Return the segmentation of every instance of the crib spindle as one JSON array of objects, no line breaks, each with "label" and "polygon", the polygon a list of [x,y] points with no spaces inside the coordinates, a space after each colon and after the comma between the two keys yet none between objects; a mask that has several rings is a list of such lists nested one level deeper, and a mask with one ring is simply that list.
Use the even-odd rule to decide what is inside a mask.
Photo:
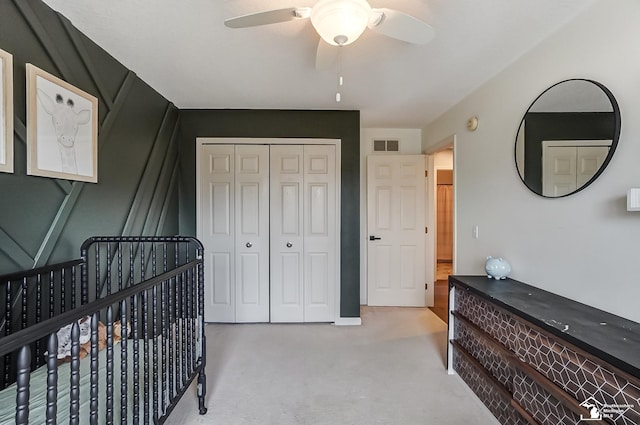
[{"label": "crib spindle", "polygon": [[139,325],[138,314],[139,313],[138,306],[138,295],[136,294],[132,297],[131,304],[132,328],[133,363],[133,420],[134,424],[139,423],[139,400],[140,386],[139,382],[140,376],[139,349],[139,334],[138,330]]},{"label": "crib spindle", "polygon": [[168,382],[167,377],[167,363],[168,349],[167,342],[168,338],[167,321],[167,292],[168,288],[167,281],[163,280],[161,284],[160,302],[161,314],[160,318],[161,322],[160,324],[162,337],[161,340],[162,344],[161,351],[162,349],[161,369],[162,373],[161,380],[162,378],[161,398],[164,406],[164,401],[167,400],[167,386]]},{"label": "crib spindle", "polygon": [[128,283],[126,287],[132,286],[134,284],[135,274],[135,258],[134,251],[135,251],[133,242],[130,242],[129,247],[129,270]]},{"label": "crib spindle", "polygon": [[[152,352],[153,370],[153,389],[152,387],[153,395],[153,418],[154,422],[157,422],[159,401],[158,400],[159,395],[158,374],[158,317],[157,294],[157,286],[154,286],[152,290],[152,328],[153,342],[152,346],[153,354]],[[155,269],[155,258],[154,260],[154,271]]]},{"label": "crib spindle", "polygon": [[80,289],[81,305],[84,305],[88,303],[88,287],[89,283],[88,270],[88,258],[86,252],[82,253],[83,258],[83,262],[81,265],[81,276]]},{"label": "crib spindle", "polygon": [[71,329],[71,351],[70,374],[70,411],[69,425],[79,425],[80,393],[80,375],[79,371],[80,365],[80,361],[79,357],[80,353],[80,345],[79,341],[80,333],[78,322],[74,322]]},{"label": "crib spindle", "polygon": [[169,364],[168,383],[168,389],[170,401],[173,401],[174,397],[174,340],[176,340],[176,331],[174,314],[175,308],[175,289],[174,276],[169,281],[168,295],[169,305],[167,306],[169,314],[169,321],[168,326],[170,327],[169,332],[170,332],[168,344],[168,360]]},{"label": "crib spindle", "polygon": [[17,364],[17,376],[16,383],[17,387],[16,396],[16,414],[15,419],[17,425],[28,424],[29,420],[29,390],[31,357],[31,353],[28,345],[22,347],[18,353]]},{"label": "crib spindle", "polygon": [[122,300],[120,306],[120,318],[122,326],[121,337],[121,395],[120,393],[121,407],[120,409],[121,413],[121,425],[127,425],[127,409],[128,401],[127,403],[128,385],[127,348],[128,343],[127,340],[129,335],[128,328],[126,300]]},{"label": "crib spindle", "polygon": [[186,295],[185,274],[181,273],[179,276],[181,291],[180,309],[181,327],[181,362],[182,366],[180,378],[180,383],[179,387],[177,391],[182,387],[184,383],[187,379],[187,339],[186,341],[187,335],[186,324],[187,320],[186,313]]},{"label": "crib spindle", "polygon": [[98,344],[98,326],[99,318],[97,313],[94,313],[91,317],[91,333],[90,366],[90,425],[98,425]]},{"label": "crib spindle", "polygon": [[[71,309],[75,309],[76,307],[76,299],[77,295],[76,290],[76,275],[75,270],[74,268],[74,273],[72,273],[71,280]],[[82,265],[81,267],[81,275],[82,273]]]},{"label": "crib spindle", "polygon": [[57,403],[58,393],[57,389],[58,379],[57,361],[58,341],[56,333],[52,333],[48,338],[47,351],[47,396],[46,419],[46,425],[55,425],[57,422]]},{"label": "crib spindle", "polygon": [[[56,304],[55,295],[55,289],[56,285],[55,278],[55,272],[52,270],[49,275],[49,312],[48,317],[50,318],[55,315],[55,308]],[[63,286],[62,283],[63,283],[61,280],[61,286]],[[62,272],[65,270],[63,269],[60,271]]]},{"label": "crib spindle", "polygon": [[22,297],[21,304],[21,329],[27,328],[28,312],[28,302],[27,304],[28,296],[28,278],[26,277],[22,279],[21,288],[21,299]]},{"label": "crib spindle", "polygon": [[95,270],[95,294],[94,298],[97,299],[102,296],[102,292],[100,274],[100,258],[101,244],[97,244],[95,248],[95,262],[94,266]]},{"label": "crib spindle", "polygon": [[139,281],[143,282],[145,279],[145,248],[146,244],[142,243],[140,246],[140,276],[141,280]]},{"label": "crib spindle", "polygon": [[[35,323],[39,323],[42,319],[42,274],[38,274],[36,277],[36,282],[35,319]],[[34,368],[40,367],[40,351],[41,353],[40,344],[40,340],[36,340],[35,345]],[[28,313],[23,318],[23,322],[24,328],[29,326],[29,322]],[[28,291],[25,291],[26,285],[23,289],[23,295]]]},{"label": "crib spindle", "polygon": [[118,275],[118,290],[121,290],[123,287],[123,268],[122,247],[122,243],[118,242],[117,247],[117,253]]},{"label": "crib spindle", "polygon": [[[61,271],[60,297],[59,308],[59,313],[61,314],[65,312],[66,301],[65,296],[66,298],[67,273],[65,272],[68,270],[64,267]],[[74,267],[71,268],[71,273],[74,273]]]},{"label": "crib spindle", "polygon": [[142,302],[142,327],[143,349],[143,402],[144,410],[143,408],[144,422],[142,423],[149,424],[149,411],[150,403],[149,392],[150,384],[149,380],[150,376],[149,369],[149,338],[148,313],[148,291],[144,290],[141,294]]},{"label": "crib spindle", "polygon": [[107,326],[106,357],[106,391],[105,414],[105,421],[108,425],[113,423],[113,396],[114,388],[113,384],[114,376],[113,372],[114,366],[113,361],[114,349],[113,351],[114,342],[113,338],[114,332],[112,307],[108,306],[106,313]]},{"label": "crib spindle", "polygon": [[195,343],[196,339],[195,330],[195,301],[196,299],[194,289],[195,272],[189,270],[187,273],[187,280],[188,284],[187,291],[188,296],[187,305],[188,314],[189,320],[188,324],[189,332],[189,358],[188,356],[189,364],[189,371],[192,371],[195,366]]},{"label": "crib spindle", "polygon": [[111,269],[112,265],[112,261],[111,257],[112,253],[111,243],[108,242],[106,249],[106,291],[107,295],[110,295],[112,291],[112,271]]}]

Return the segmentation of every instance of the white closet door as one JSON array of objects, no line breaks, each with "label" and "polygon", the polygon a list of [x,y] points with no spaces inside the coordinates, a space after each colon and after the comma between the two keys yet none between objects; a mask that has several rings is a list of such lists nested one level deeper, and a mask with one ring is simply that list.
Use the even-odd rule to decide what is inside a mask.
[{"label": "white closet door", "polygon": [[548,147],[543,147],[542,166],[543,177],[542,182],[543,195],[552,197],[563,196],[576,190],[576,146],[550,146]]},{"label": "white closet door", "polygon": [[205,247],[205,320],[209,322],[269,322],[269,147],[265,145],[205,145],[200,160],[200,237]]},{"label": "white closet door", "polygon": [[210,322],[235,322],[235,274],[234,261],[235,239],[234,230],[235,226],[234,211],[235,199],[234,182],[235,176],[234,145],[205,145],[202,149],[199,167],[199,193],[200,205],[199,218],[200,226],[199,237],[205,247],[205,321]]},{"label": "white closet door", "polygon": [[609,152],[609,146],[577,146],[577,160],[576,171],[577,175],[576,180],[576,187],[579,188],[586,184],[596,173],[601,167]]},{"label": "white closet door", "polygon": [[269,322],[269,145],[238,145],[235,149],[235,274],[236,278],[235,289],[236,322]]},{"label": "white closet door", "polygon": [[303,273],[303,256],[304,252],[303,223],[303,176],[303,147],[299,145],[272,145],[270,154],[271,174],[270,208],[271,224],[271,291],[270,295],[271,311],[271,322],[304,322]]},{"label": "white closet door", "polygon": [[303,287],[304,297],[304,322],[326,322],[334,320],[336,261],[336,178],[335,146],[314,145],[304,147],[304,283]]}]

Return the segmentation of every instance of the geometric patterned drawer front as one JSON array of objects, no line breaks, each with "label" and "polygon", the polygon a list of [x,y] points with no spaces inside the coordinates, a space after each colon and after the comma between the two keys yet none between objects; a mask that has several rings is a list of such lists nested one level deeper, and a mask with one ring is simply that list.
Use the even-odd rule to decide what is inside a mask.
[{"label": "geometric patterned drawer front", "polygon": [[581,417],[566,407],[559,401],[549,394],[544,389],[523,373],[519,372],[514,380],[514,389],[513,398],[541,425],[573,425],[578,424]]},{"label": "geometric patterned drawer front", "polygon": [[480,371],[461,354],[454,348],[453,355],[453,367],[458,374],[498,420],[501,424],[516,425],[527,425],[527,421],[524,420],[511,404],[509,400],[491,382],[486,379]]},{"label": "geometric patterned drawer front", "polygon": [[494,377],[511,393],[513,393],[513,381],[516,371],[512,364],[496,349],[483,338],[477,336],[477,334],[470,330],[465,323],[459,320],[454,320],[454,339],[473,357]]},{"label": "geometric patterned drawer front", "polygon": [[485,302],[479,298],[465,291],[456,291],[455,302],[455,310],[459,312],[511,351],[515,351],[517,340],[517,327],[518,323],[513,317]]},{"label": "geometric patterned drawer front", "polygon": [[[591,403],[600,410],[607,422],[617,425],[640,425],[640,380],[626,379],[624,373],[618,373],[605,362],[597,362],[569,347],[556,337],[534,329],[523,320],[495,307],[490,303],[466,291],[456,291],[455,308],[470,321],[500,342],[518,357],[530,365],[580,403]],[[521,393],[544,393],[543,389],[535,388],[521,379],[508,390],[513,388],[514,398],[520,393],[521,405],[525,406],[525,396]],[[533,412],[552,412],[556,405],[552,401],[541,403],[539,399]],[[479,353],[484,353],[477,343],[466,342],[471,349],[465,348],[472,353],[474,349]],[[567,416],[561,421],[555,423],[576,423],[573,416]],[[457,319],[454,327],[460,335],[470,339],[467,333],[457,328]],[[583,416],[589,417],[587,407]]]},{"label": "geometric patterned drawer front", "polygon": [[616,408],[615,412],[605,415],[610,422],[619,425],[635,425],[640,424],[640,388],[637,383],[632,383],[607,368],[606,364],[593,361],[580,353],[567,347],[553,337],[545,335],[534,329],[524,324],[519,324],[518,329],[521,343],[515,353],[581,403],[590,400],[595,401],[599,408],[605,406],[629,406],[622,409]]}]

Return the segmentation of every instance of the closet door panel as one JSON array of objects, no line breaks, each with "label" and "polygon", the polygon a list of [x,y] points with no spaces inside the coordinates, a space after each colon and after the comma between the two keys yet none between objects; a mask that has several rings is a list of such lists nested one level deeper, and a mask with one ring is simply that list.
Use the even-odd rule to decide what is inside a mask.
[{"label": "closet door panel", "polygon": [[542,167],[543,165],[543,196],[549,196],[553,197],[562,196],[572,192],[576,190],[576,148],[573,146],[555,146],[543,149]]},{"label": "closet door panel", "polygon": [[333,321],[335,317],[335,301],[336,249],[336,179],[335,146],[331,145],[304,145],[304,281],[303,285],[304,297],[304,322],[322,322]]},{"label": "closet door panel", "polygon": [[234,209],[235,199],[234,182],[235,166],[233,145],[208,145],[203,147],[203,153],[200,158],[200,191],[199,195],[200,205],[201,239],[205,247],[205,320],[209,322],[235,322],[235,245],[234,230],[235,224]]},{"label": "closet door panel", "polygon": [[269,322],[269,316],[269,145],[236,145],[235,150],[235,209],[236,295],[235,300],[236,322]]},{"label": "closet door panel", "polygon": [[303,224],[303,147],[299,145],[290,146],[278,145],[272,145],[270,155],[271,188],[270,205],[271,235],[271,292],[270,297],[272,322],[300,322],[304,321],[303,278],[303,258],[304,253]]},{"label": "closet door panel", "polygon": [[576,170],[577,176],[576,187],[581,187],[587,183],[600,169],[609,152],[609,146],[579,146],[576,148],[577,152],[577,161]]}]

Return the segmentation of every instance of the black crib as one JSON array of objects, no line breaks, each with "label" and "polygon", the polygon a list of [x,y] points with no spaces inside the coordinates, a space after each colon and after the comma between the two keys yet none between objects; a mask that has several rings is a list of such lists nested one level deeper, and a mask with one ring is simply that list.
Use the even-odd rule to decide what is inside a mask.
[{"label": "black crib", "polygon": [[[92,237],[82,245],[79,259],[0,277],[1,320],[0,329],[0,423],[93,424],[163,423],[196,377],[200,414],[206,414],[205,349],[203,267],[203,247],[197,239],[188,237]],[[70,339],[63,339],[63,330],[70,332]],[[58,347],[59,338],[65,345]]]}]

